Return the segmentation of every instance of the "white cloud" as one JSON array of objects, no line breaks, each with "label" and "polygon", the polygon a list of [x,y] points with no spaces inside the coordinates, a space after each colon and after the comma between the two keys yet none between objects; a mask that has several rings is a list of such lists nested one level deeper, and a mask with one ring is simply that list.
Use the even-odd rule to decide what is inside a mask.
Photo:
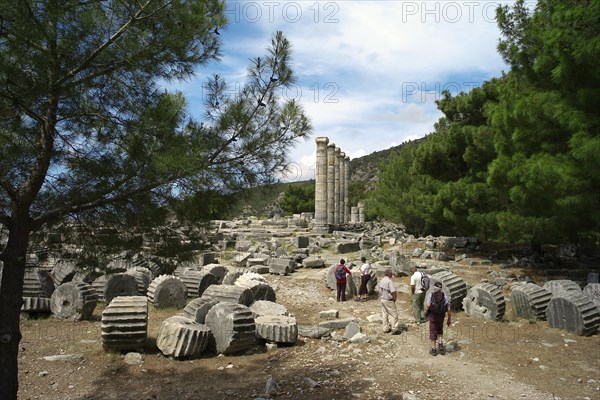
[{"label": "white cloud", "polygon": [[[214,72],[222,73],[230,81],[244,83],[249,58],[262,55],[275,30],[282,30],[293,46],[293,67],[299,82],[295,90],[287,92],[287,97],[300,100],[313,123],[315,135],[290,150],[290,157],[303,179],[314,179],[315,146],[314,137],[326,136],[352,158],[358,157],[424,136],[433,130],[433,125],[441,115],[435,103],[445,88],[454,95],[480,85],[482,81],[499,75],[506,67],[495,50],[500,34],[493,19],[498,2],[482,1],[408,1],[359,0],[351,1],[245,1],[228,1],[227,10],[230,23],[222,32],[224,56],[220,64],[212,64],[200,72],[201,81]],[[176,85],[198,102],[201,83],[195,81]]]}]

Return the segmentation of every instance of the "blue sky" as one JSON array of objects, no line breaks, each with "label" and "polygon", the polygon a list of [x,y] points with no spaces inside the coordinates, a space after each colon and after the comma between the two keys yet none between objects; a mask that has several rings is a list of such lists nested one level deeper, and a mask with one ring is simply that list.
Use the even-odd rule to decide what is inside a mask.
[{"label": "blue sky", "polygon": [[471,89],[509,69],[495,50],[500,34],[495,21],[495,9],[500,3],[496,1],[412,1],[374,0],[308,1],[228,1],[226,9],[229,25],[221,30],[223,56],[221,62],[210,64],[200,70],[195,79],[175,85],[188,96],[191,113],[200,117],[202,113],[202,84],[210,74],[219,73],[232,85],[244,83],[249,58],[263,55],[273,33],[280,29],[293,44],[293,66],[299,85],[285,95],[300,100],[313,125],[313,135],[290,150],[291,172],[284,177],[290,180],[314,179],[315,137],[326,136],[352,159],[421,137],[433,131],[433,124],[442,116],[434,104],[445,88],[454,94]]}]

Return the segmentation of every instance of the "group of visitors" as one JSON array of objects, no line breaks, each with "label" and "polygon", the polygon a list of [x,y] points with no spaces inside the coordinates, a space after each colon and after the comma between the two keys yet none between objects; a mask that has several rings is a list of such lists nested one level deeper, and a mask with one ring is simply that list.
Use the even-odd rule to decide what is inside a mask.
[{"label": "group of visitors", "polygon": [[[431,342],[431,348],[429,352],[433,357],[439,354],[445,354],[445,348],[443,340],[443,328],[446,312],[448,315],[447,326],[451,326],[451,304],[448,295],[442,290],[443,284],[437,280],[430,289],[430,279],[426,273],[414,267],[411,269],[410,286],[414,321],[417,325],[429,321],[429,338]],[[378,283],[382,310],[382,324],[384,333],[397,334],[401,332],[396,305],[398,297],[396,288],[392,280],[393,274],[392,269],[386,269],[384,278]],[[341,259],[335,270],[337,293],[337,301],[347,301],[345,296],[347,280],[346,276],[353,273],[345,266],[345,260]],[[367,262],[366,257],[361,257],[362,264],[359,270],[361,275],[361,281],[357,301],[366,301],[368,297],[367,285],[371,278],[371,265]]]}]

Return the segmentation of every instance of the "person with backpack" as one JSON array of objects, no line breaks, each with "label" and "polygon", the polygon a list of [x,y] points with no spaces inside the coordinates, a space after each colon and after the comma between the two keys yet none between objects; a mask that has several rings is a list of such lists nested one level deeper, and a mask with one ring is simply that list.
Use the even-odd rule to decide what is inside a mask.
[{"label": "person with backpack", "polygon": [[424,271],[418,271],[417,267],[412,267],[411,270],[412,274],[410,280],[410,285],[412,296],[412,301],[414,320],[417,325],[426,321],[423,317],[425,297],[426,293],[429,288],[429,277]]},{"label": "person with backpack", "polygon": [[347,277],[346,279],[347,274],[352,275],[351,271],[345,266],[345,260],[341,259],[339,264],[335,267],[335,273],[337,293],[337,302],[346,301],[346,297],[345,295],[346,289]]},{"label": "person with backpack", "polygon": [[450,300],[446,294],[442,291],[442,282],[435,282],[433,286],[433,291],[428,292],[425,301],[426,313],[429,317],[429,334],[431,342],[431,348],[429,352],[432,356],[436,356],[438,354],[445,354],[445,349],[443,341],[443,326],[446,312],[448,313],[447,326],[451,326],[451,305]]},{"label": "person with backpack", "polygon": [[382,324],[384,333],[399,334],[400,332],[399,320],[395,303],[397,299],[397,291],[393,282],[391,279],[393,274],[391,269],[386,269],[384,278],[379,282],[378,286],[380,291],[380,295],[382,307]]}]

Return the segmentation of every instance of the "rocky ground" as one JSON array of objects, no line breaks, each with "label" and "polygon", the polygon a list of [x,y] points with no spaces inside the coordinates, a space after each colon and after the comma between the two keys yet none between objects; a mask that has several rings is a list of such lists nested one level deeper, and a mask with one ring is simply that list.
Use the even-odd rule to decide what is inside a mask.
[{"label": "rocky ground", "polygon": [[[354,344],[341,340],[300,338],[294,346],[258,346],[248,353],[234,356],[206,356],[200,359],[179,361],[164,356],[153,346],[160,323],[179,310],[158,310],[150,306],[148,346],[141,360],[128,363],[123,354],[103,351],[100,340],[100,322],[103,305],[99,304],[91,321],[67,322],[49,318],[23,321],[19,369],[20,384],[19,399],[65,400],[70,399],[120,400],[239,399],[278,398],[305,399],[532,399],[600,399],[600,336],[580,337],[565,331],[549,328],[546,322],[531,323],[521,319],[514,320],[509,306],[504,322],[491,322],[469,317],[463,312],[454,313],[452,325],[445,334],[454,351],[435,357],[428,354],[429,347],[427,325],[412,325],[408,277],[395,277],[394,281],[400,290],[398,306],[401,322],[408,324],[408,331],[394,336],[382,333],[380,322],[368,322],[380,313],[380,305],[375,295],[366,302],[335,302],[335,293],[325,286],[324,269],[300,269],[288,276],[265,275],[267,279],[277,290],[277,302],[285,305],[301,324],[313,325],[319,322],[319,311],[337,309],[341,318],[353,316],[370,339],[370,343]],[[474,284],[489,276],[489,270],[501,271],[496,265],[476,266],[454,262],[445,264],[469,284]],[[503,269],[505,273],[526,274],[536,278],[532,271]],[[358,259],[358,254],[347,255],[349,260]],[[340,256],[330,254],[331,262]]]}]

